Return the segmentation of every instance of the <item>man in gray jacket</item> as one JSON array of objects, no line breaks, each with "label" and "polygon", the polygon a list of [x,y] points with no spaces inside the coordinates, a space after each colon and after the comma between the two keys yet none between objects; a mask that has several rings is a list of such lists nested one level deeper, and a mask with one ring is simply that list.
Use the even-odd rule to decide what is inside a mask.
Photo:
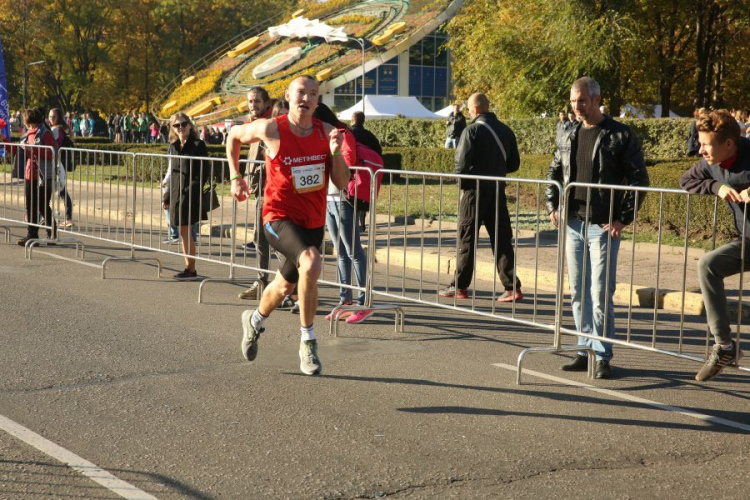
[{"label": "man in gray jacket", "polygon": [[750,227],[744,221],[745,204],[750,203],[750,139],[741,137],[741,130],[736,121],[726,109],[700,115],[696,123],[700,153],[704,158],[683,174],[680,180],[681,187],[690,193],[714,195],[728,202],[740,238],[702,256],[699,262],[698,273],[709,328],[715,339],[714,347],[708,359],[695,377],[699,382],[715,377],[728,365],[737,362],[743,355],[737,342],[732,341],[730,323],[723,278],[743,272],[742,238],[745,238],[744,271],[750,270]]},{"label": "man in gray jacket", "polygon": [[[500,303],[517,301],[523,298],[520,281],[514,277],[514,253],[510,218],[503,183],[492,180],[484,181],[461,179],[460,186],[462,191],[459,206],[458,228],[459,238],[455,280],[439,294],[443,297],[468,298],[467,289],[473,278],[475,256],[474,251],[476,237],[475,226],[484,225],[488,233],[495,258],[495,262],[505,293],[497,299]],[[511,129],[499,121],[494,113],[489,111],[490,103],[484,94],[476,93],[469,98],[467,106],[472,122],[461,135],[455,155],[455,173],[491,177],[503,177],[518,170],[521,163],[515,136]]]},{"label": "man in gray jacket", "polygon": [[[603,338],[615,338],[613,298],[616,286],[617,257],[622,229],[634,220],[636,192],[582,187],[569,190],[565,249],[573,313],[577,331]],[[573,182],[606,185],[648,186],[649,182],[641,146],[630,128],[603,114],[600,109],[601,97],[599,84],[591,78],[585,77],[576,81],[571,88],[570,101],[577,120],[573,127],[563,132],[546,178],[566,185]],[[596,355],[595,378],[602,379],[611,378],[612,343],[579,337],[578,345],[594,348]],[[551,184],[546,188],[546,202],[551,221],[557,228],[560,218],[560,194]],[[586,351],[580,351],[572,362],[560,367],[565,371],[586,371],[588,363]],[[644,195],[637,197],[642,204]],[[610,202],[614,210],[610,215]]]}]

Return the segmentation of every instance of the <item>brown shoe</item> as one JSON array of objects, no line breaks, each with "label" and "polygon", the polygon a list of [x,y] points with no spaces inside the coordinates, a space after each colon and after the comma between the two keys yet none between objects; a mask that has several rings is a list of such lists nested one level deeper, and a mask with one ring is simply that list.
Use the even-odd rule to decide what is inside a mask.
[{"label": "brown shoe", "polygon": [[245,300],[257,300],[259,297],[259,287],[258,282],[254,282],[249,288],[238,294],[238,298]]}]

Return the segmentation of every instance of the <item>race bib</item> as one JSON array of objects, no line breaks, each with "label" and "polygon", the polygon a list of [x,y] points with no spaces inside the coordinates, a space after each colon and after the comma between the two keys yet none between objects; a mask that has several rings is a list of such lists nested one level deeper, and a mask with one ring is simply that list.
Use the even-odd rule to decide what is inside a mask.
[{"label": "race bib", "polygon": [[325,174],[325,166],[324,162],[319,164],[308,165],[291,168],[292,177],[295,191],[298,193],[305,193],[319,190],[324,188]]}]

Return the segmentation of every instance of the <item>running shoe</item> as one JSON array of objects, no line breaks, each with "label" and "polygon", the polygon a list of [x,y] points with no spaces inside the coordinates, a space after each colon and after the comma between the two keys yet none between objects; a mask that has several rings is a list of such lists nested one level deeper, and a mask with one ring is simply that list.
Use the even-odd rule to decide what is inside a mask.
[{"label": "running shoe", "polygon": [[508,303],[516,301],[517,302],[523,300],[524,296],[519,287],[515,293],[511,290],[506,290],[504,294],[496,299],[498,303]]},{"label": "running shoe", "polygon": [[450,297],[450,298],[454,297],[458,299],[468,299],[468,294],[466,289],[455,288],[455,285],[450,285],[444,289],[439,292],[440,297]]},{"label": "running shoe", "polygon": [[243,336],[241,344],[242,353],[245,359],[252,362],[256,357],[258,352],[258,340],[260,335],[265,329],[261,327],[257,331],[252,325],[251,318],[254,311],[250,310],[243,311],[242,318]]},{"label": "running shoe", "polygon": [[735,362],[743,357],[743,352],[739,350],[739,357],[737,354],[736,344],[732,341],[732,348],[727,350],[722,349],[720,344],[715,344],[709,357],[695,377],[695,380],[700,382],[708,380],[718,375],[726,366]]},{"label": "running shoe", "polygon": [[317,340],[309,340],[307,341],[301,341],[299,350],[300,364],[300,370],[307,375],[317,375],[321,373],[322,367],[321,363],[317,355]]},{"label": "running shoe", "polygon": [[346,319],[346,322],[354,324],[362,322],[368,318],[373,315],[374,311],[372,310],[361,310],[357,311]]},{"label": "running shoe", "polygon": [[283,300],[281,304],[276,308],[279,310],[287,310],[291,311],[294,307],[296,303],[291,297],[290,295],[286,295]]},{"label": "running shoe", "polygon": [[[342,311],[338,316],[338,320],[343,320],[350,316],[351,316],[352,312],[350,311]],[[331,312],[327,314],[325,318],[326,318],[327,321],[331,321],[333,316],[333,309]],[[352,302],[348,302],[344,303],[339,303],[339,306],[345,306],[352,305]]]}]

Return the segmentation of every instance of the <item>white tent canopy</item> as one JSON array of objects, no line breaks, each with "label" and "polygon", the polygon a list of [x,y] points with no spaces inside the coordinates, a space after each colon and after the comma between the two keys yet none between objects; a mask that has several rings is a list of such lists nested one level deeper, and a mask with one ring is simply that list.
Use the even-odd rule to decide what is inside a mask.
[{"label": "white tent canopy", "polygon": [[451,112],[452,114],[453,110],[453,105],[451,104],[440,110],[435,112],[435,114],[439,116],[444,118],[448,118]]},{"label": "white tent canopy", "polygon": [[[650,117],[660,117],[661,115],[662,105],[657,105],[653,106],[653,112],[650,112],[650,106],[646,107],[646,109],[640,109],[626,103],[621,109],[620,117],[634,117],[640,119]],[[669,109],[669,118],[677,118],[680,116]]]},{"label": "white tent canopy", "polygon": [[[416,97],[404,97],[385,95],[377,95],[373,96],[365,96],[365,103],[364,112],[367,120],[379,119],[394,118],[398,115],[409,118],[430,119],[441,119],[442,117],[430,111],[419,102]],[[339,120],[350,120],[353,112],[363,110],[362,102],[361,100],[354,105],[338,114]]]}]

